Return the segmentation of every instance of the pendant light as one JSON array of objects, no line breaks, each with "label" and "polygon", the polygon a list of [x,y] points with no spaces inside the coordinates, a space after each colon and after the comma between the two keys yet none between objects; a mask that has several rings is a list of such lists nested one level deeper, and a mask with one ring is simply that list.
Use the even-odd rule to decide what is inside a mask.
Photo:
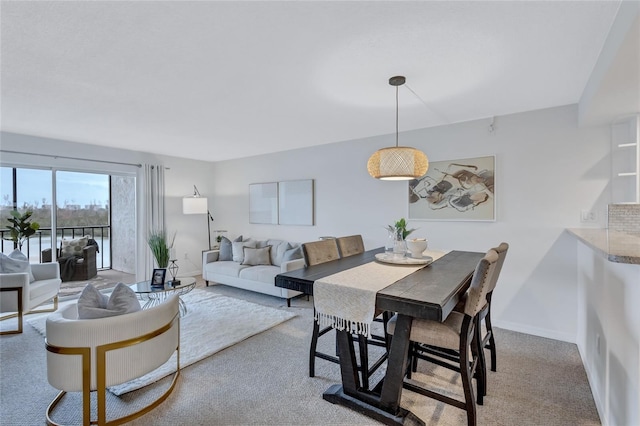
[{"label": "pendant light", "polygon": [[396,76],[389,79],[389,84],[396,87],[396,146],[379,149],[369,158],[367,166],[368,171],[371,176],[377,179],[386,180],[409,180],[421,177],[428,171],[428,158],[424,153],[417,149],[409,147],[398,146],[398,87],[404,84],[406,80],[404,76]]}]

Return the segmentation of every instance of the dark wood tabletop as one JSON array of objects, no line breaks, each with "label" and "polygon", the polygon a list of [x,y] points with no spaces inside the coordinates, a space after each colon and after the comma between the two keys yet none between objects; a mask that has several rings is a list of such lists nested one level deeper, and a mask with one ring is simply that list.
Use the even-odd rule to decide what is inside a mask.
[{"label": "dark wood tabletop", "polygon": [[313,283],[317,280],[327,276],[371,262],[375,260],[375,254],[384,253],[384,247],[369,250],[363,253],[304,268],[299,269],[279,274],[275,278],[275,286],[284,288],[301,292],[308,295],[313,295]]}]

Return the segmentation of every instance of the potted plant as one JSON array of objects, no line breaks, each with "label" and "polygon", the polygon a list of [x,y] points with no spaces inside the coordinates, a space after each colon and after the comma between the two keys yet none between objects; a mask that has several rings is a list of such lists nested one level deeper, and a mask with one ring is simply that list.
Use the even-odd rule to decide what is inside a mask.
[{"label": "potted plant", "polygon": [[152,253],[159,268],[167,268],[170,258],[170,251],[173,246],[175,238],[175,232],[169,242],[165,230],[155,230],[150,233],[147,240],[148,245]]},{"label": "potted plant", "polygon": [[407,230],[406,226],[407,224],[405,219],[401,218],[400,220],[396,221],[394,225],[388,225],[387,228],[390,233],[393,233],[405,240],[407,236],[417,229],[414,228]]},{"label": "potted plant", "polygon": [[13,241],[15,246],[21,251],[23,243],[39,229],[40,225],[36,222],[29,221],[33,213],[32,211],[28,210],[23,214],[21,214],[16,210],[11,210],[10,213],[12,217],[7,220],[12,224],[5,227],[10,231],[10,238],[6,238],[4,239]]}]

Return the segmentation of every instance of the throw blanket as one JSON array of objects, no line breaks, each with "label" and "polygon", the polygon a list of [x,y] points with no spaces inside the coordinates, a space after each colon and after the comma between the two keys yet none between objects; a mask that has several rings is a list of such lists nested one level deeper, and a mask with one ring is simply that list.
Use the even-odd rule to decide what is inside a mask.
[{"label": "throw blanket", "polygon": [[75,267],[78,260],[83,258],[80,256],[71,255],[69,256],[61,257],[56,260],[59,262],[60,267],[60,271],[61,279],[64,282],[73,280],[72,279],[75,271]]},{"label": "throw blanket", "polygon": [[[60,268],[61,280],[64,282],[72,280],[75,271],[75,267],[79,260],[83,259],[83,256],[72,255],[67,256],[59,256],[56,261],[60,264]],[[88,246],[96,246],[96,253],[100,252],[99,251],[99,247],[97,243],[94,239],[89,239],[87,245]],[[60,249],[59,254],[60,254],[62,249]]]},{"label": "throw blanket", "polygon": [[[322,327],[330,326],[338,330],[345,330],[370,337],[370,327],[375,315],[375,304],[377,292],[420,269],[427,265],[401,266],[372,262],[322,278],[314,282],[314,305],[316,313],[315,318]],[[446,252],[429,251],[428,254],[435,260],[445,255]]]}]

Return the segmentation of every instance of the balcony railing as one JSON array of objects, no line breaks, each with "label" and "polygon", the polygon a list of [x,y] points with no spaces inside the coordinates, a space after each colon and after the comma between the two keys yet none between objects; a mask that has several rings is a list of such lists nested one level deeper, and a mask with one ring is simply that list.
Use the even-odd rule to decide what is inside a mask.
[{"label": "balcony railing", "polygon": [[[58,227],[56,235],[56,248],[60,247],[62,238],[74,238],[88,235],[96,241],[98,245],[99,251],[96,255],[96,265],[99,270],[111,269],[110,230],[110,225],[102,226],[88,226]],[[42,262],[42,251],[51,247],[51,228],[41,228],[23,244],[23,251],[28,258],[33,262]],[[1,243],[0,244],[1,252],[7,254],[14,250],[14,245],[10,238],[9,230],[0,230]],[[9,241],[4,239],[9,237]]]}]

